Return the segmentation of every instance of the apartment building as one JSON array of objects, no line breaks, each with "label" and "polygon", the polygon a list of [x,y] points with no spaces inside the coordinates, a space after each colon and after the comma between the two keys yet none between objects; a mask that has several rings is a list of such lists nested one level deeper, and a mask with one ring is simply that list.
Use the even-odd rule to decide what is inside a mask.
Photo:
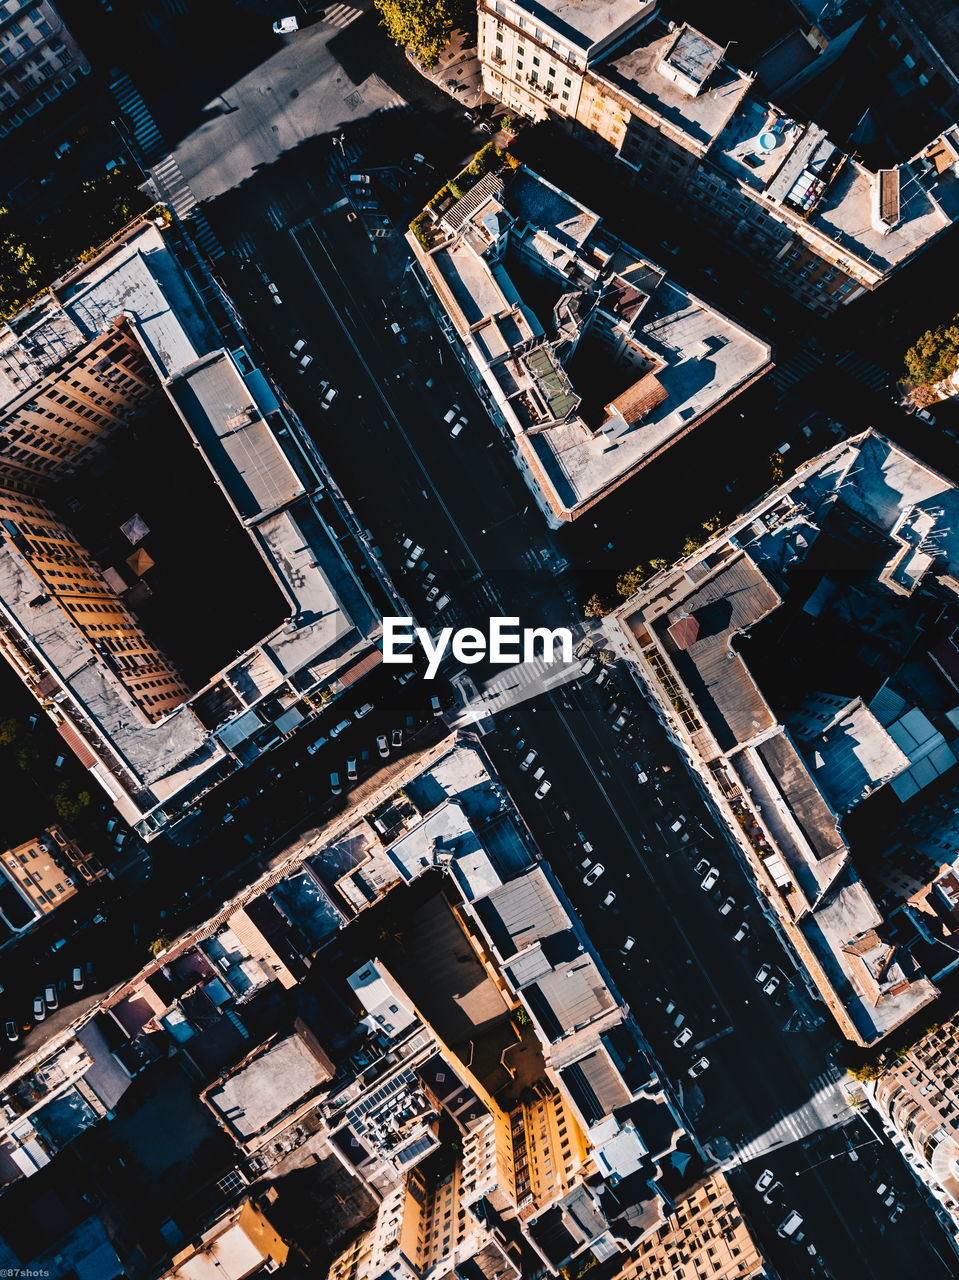
[{"label": "apartment building", "polygon": [[0,893],[0,918],[14,932],[21,932],[71,898],[77,891],[76,863],[80,860],[79,852],[57,827],[0,854],[0,872],[18,893],[13,906],[14,913],[23,904],[23,911],[11,919],[11,903]]},{"label": "apartment building", "polygon": [[[358,570],[371,562],[361,549],[353,562],[326,522],[339,508],[336,488],[303,430],[231,326],[230,307],[177,226],[146,217],[130,225],[0,330],[0,650],[122,815],[147,840],[180,820],[213,785],[255,760],[317,714],[376,664],[379,617]],[[220,607],[200,624],[184,614],[204,605],[196,575],[218,584]],[[392,588],[377,565],[373,576],[387,596]],[[173,636],[180,637],[176,658],[168,652]],[[150,521],[136,509],[146,501]]]},{"label": "apartment building", "polygon": [[902,1054],[884,1056],[878,1077],[865,1083],[864,1090],[915,1175],[925,1182],[948,1215],[953,1236],[959,1235],[959,1077],[957,1073],[957,1051],[959,1047],[959,1021],[954,1018],[932,1028]]},{"label": "apartment building", "polygon": [[462,198],[423,211],[408,236],[422,290],[489,411],[550,526],[578,519],[773,368],[770,345],[690,291],[638,250],[606,232],[600,216],[528,168],[487,173]]},{"label": "apartment building", "polygon": [[78,76],[86,75],[90,69],[89,63],[51,0],[5,0],[0,7],[0,138],[7,135],[75,84]]},{"label": "apartment building", "polygon": [[174,1256],[171,1266],[159,1280],[204,1280],[208,1277],[217,1277],[221,1280],[242,1280],[274,1272],[283,1267],[290,1255],[289,1246],[271,1222],[266,1207],[246,1200],[214,1223],[195,1241]]},{"label": "apartment building", "polygon": [[952,225],[959,211],[959,131],[952,125],[909,160],[873,172],[831,142],[819,126],[793,118],[759,93],[754,76],[736,69],[726,58],[727,47],[689,26],[662,23],[650,4],[591,5],[479,0],[479,49],[486,91],[533,120],[549,119],[618,161],[628,182],[666,199],[688,218],[748,255],[752,267],[812,310],[825,315],[880,285]]},{"label": "apartment building", "polygon": [[742,1212],[724,1175],[718,1172],[700,1182],[673,1205],[668,1221],[640,1246],[615,1275],[615,1280],[644,1280],[657,1275],[677,1280],[769,1280],[776,1275],[742,1216]]},{"label": "apartment building", "polygon": [[[609,616],[607,631],[651,696],[663,722],[692,765],[807,972],[847,1038],[864,1046],[878,1043],[938,996],[937,980],[954,962],[916,912],[916,946],[903,928],[892,928],[876,900],[884,885],[868,856],[857,869],[857,831],[869,856],[884,842],[909,845],[919,829],[939,835],[938,806],[949,813],[956,804],[959,739],[953,721],[959,689],[951,639],[959,620],[959,545],[952,531],[959,514],[959,493],[953,483],[884,437],[869,431],[816,457],[694,553],[649,579],[633,599]],[[947,825],[943,841],[955,845],[955,829]]]}]

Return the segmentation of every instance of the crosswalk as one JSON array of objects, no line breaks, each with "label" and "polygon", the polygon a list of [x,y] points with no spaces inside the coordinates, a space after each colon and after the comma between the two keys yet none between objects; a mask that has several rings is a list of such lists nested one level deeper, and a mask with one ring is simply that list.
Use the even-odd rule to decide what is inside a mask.
[{"label": "crosswalk", "polygon": [[723,1162],[724,1171],[746,1164],[769,1151],[803,1141],[823,1129],[831,1127],[835,1122],[836,1114],[846,1110],[847,1101],[835,1071],[825,1071],[812,1080],[814,1092],[812,1099],[801,1108],[789,1113],[781,1112],[764,1132],[747,1141],[732,1144],[732,1149]]},{"label": "crosswalk", "polygon": [[769,376],[770,384],[783,392],[817,370],[824,363],[824,355],[810,348],[806,347],[795,356],[784,364],[776,367]]},{"label": "crosswalk", "polygon": [[148,108],[128,75],[123,74],[111,82],[110,90],[124,116],[146,168],[161,200],[171,208],[186,227],[200,251],[211,261],[221,258],[225,253],[174,156],[169,152]]},{"label": "crosswalk", "polygon": [[342,29],[349,25],[361,16],[362,11],[346,4],[339,3],[326,10],[324,16],[324,22],[335,27]]},{"label": "crosswalk", "polygon": [[148,165],[158,158],[165,150],[163,140],[147,107],[128,75],[124,74],[110,83],[110,90],[126,120],[133,137],[145,161]]},{"label": "crosswalk", "polygon": [[854,352],[849,352],[837,361],[837,366],[871,390],[875,392],[882,392],[889,381],[889,374],[874,362]]}]

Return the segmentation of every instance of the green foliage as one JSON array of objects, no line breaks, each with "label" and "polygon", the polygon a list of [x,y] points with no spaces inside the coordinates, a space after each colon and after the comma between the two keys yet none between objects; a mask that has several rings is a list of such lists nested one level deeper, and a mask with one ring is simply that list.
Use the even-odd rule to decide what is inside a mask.
[{"label": "green foliage", "polygon": [[66,824],[75,823],[92,803],[92,798],[89,792],[85,791],[74,793],[69,783],[64,782],[59,785],[54,793],[53,799],[54,807],[59,818]]},{"label": "green foliage", "polygon": [[16,741],[19,736],[20,727],[18,721],[13,717],[5,717],[0,720],[0,747],[10,746]]},{"label": "green foliage", "polygon": [[686,537],[682,545],[680,553],[681,558],[692,554],[703,544],[703,539],[699,537],[690,535]]},{"label": "green foliage", "polygon": [[847,1069],[850,1076],[854,1079],[861,1082],[871,1081],[879,1078],[882,1073],[881,1067],[877,1063],[868,1062],[856,1067]]},{"label": "green foliage", "polygon": [[454,28],[458,26],[469,26],[475,19],[475,7],[466,0],[374,0],[380,19],[390,38],[409,49],[411,53],[427,67],[434,66],[449,42]]},{"label": "green foliage", "polygon": [[615,585],[616,592],[623,598],[627,599],[637,593],[646,575],[641,565],[627,571],[618,578]]},{"label": "green foliage", "polygon": [[521,1027],[525,1027],[531,1025],[531,1020],[529,1015],[524,1007],[520,1006],[514,1012],[514,1018],[517,1025]]},{"label": "green foliage", "polygon": [[503,154],[490,140],[478,151],[469,165],[463,170],[463,174],[475,178],[480,178],[492,170],[496,169],[502,162]]},{"label": "green foliage", "polygon": [[429,238],[427,232],[428,215],[424,210],[410,223],[410,229],[421,246],[427,250],[430,248]]},{"label": "green foliage", "polygon": [[9,316],[26,306],[45,288],[79,261],[88,261],[96,254],[96,247],[149,207],[149,203],[135,185],[134,172],[130,166],[121,166],[108,173],[83,182],[78,191],[72,192],[68,206],[51,214],[40,227],[9,208],[0,206],[0,316]]},{"label": "green foliage", "polygon": [[936,383],[954,372],[959,354],[959,316],[950,323],[940,325],[926,331],[906,353],[905,364],[908,377],[916,385]]},{"label": "green foliage", "polygon": [[459,200],[463,198],[466,193],[466,189],[463,187],[454,179],[448,183],[448,188],[454,199]]},{"label": "green foliage", "polygon": [[155,958],[162,952],[169,948],[173,940],[167,935],[162,933],[148,945],[148,949],[151,955]]},{"label": "green foliage", "polygon": [[449,184],[446,184],[440,188],[428,202],[427,207],[430,209],[435,209],[451,194]]},{"label": "green foliage", "polygon": [[597,593],[592,596],[586,603],[584,607],[584,617],[590,619],[598,619],[607,615],[611,610],[613,606],[609,604]]}]

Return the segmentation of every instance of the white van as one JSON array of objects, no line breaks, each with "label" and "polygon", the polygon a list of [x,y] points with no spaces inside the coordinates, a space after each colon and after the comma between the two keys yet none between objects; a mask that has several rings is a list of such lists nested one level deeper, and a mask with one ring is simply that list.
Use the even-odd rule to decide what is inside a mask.
[{"label": "white van", "polygon": [[802,1216],[797,1211],[793,1210],[778,1228],[777,1233],[781,1238],[786,1239],[793,1237],[801,1226],[804,1220]]}]

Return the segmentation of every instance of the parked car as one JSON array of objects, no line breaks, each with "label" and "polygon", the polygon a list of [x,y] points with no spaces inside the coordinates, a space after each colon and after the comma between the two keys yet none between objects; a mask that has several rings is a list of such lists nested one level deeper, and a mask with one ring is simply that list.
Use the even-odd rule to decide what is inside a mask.
[{"label": "parked car", "polygon": [[414,679],[417,674],[416,670],[409,670],[393,677],[398,686],[402,687],[410,681]]},{"label": "parked car", "polygon": [[709,1068],[709,1061],[704,1057],[702,1057],[692,1064],[688,1070],[688,1074],[690,1078],[695,1079],[702,1075]]},{"label": "parked car", "polygon": [[784,1184],[780,1181],[774,1181],[768,1188],[762,1198],[766,1204],[772,1204],[774,1200],[778,1199],[784,1190]]},{"label": "parked car", "polygon": [[363,718],[373,710],[373,703],[367,702],[355,710],[353,714],[355,719],[359,720]]},{"label": "parked car", "polygon": [[726,916],[732,911],[735,906],[735,900],[731,897],[727,897],[724,901],[719,909],[719,914],[722,916]]},{"label": "parked car", "polygon": [[302,338],[295,342],[290,352],[290,357],[295,360],[298,360],[306,345],[306,340]]},{"label": "parked car", "polygon": [[313,356],[309,353],[304,355],[299,359],[298,366],[298,371],[301,373],[305,372],[313,362]]},{"label": "parked car", "polygon": [[268,281],[267,284],[267,288],[275,305],[282,305],[282,299],[280,296],[278,288],[275,283]]},{"label": "parked car", "polygon": [[702,890],[707,892],[711,890],[719,880],[719,870],[712,866],[702,881],[701,886]]},{"label": "parked car", "polygon": [[780,979],[776,976],[772,976],[762,989],[767,996],[773,996],[780,986]]},{"label": "parked car", "polygon": [[449,434],[451,438],[456,439],[467,425],[467,419],[461,417],[452,427]]},{"label": "parked car", "polygon": [[5,1035],[8,1042],[15,1043],[19,1041],[19,1031],[16,1022],[12,1019],[6,1019],[4,1026]]},{"label": "parked car", "polygon": [[687,1044],[692,1039],[693,1035],[692,1029],[688,1026],[683,1028],[677,1037],[673,1041],[674,1047],[681,1048]]},{"label": "parked car", "polygon": [[548,780],[544,780],[534,794],[537,799],[542,800],[550,790],[552,783]]},{"label": "parked car", "polygon": [[733,940],[740,943],[744,941],[749,931],[749,927],[747,922],[743,921],[739,926],[733,936]]},{"label": "parked car", "polygon": [[803,1216],[793,1209],[777,1229],[777,1234],[782,1238],[787,1239],[793,1237],[803,1222]]},{"label": "parked car", "polygon": [[287,16],[274,21],[272,25],[272,29],[275,34],[288,34],[295,33],[298,29],[298,20],[296,16]]},{"label": "parked car", "polygon": [[768,981],[771,975],[771,969],[765,964],[760,967],[755,976],[755,980],[758,984],[763,985]]},{"label": "parked car", "polygon": [[761,1174],[755,1185],[755,1191],[762,1193],[774,1182],[774,1175],[773,1171],[766,1169]]},{"label": "parked car", "polygon": [[81,991],[84,987],[85,981],[84,971],[82,965],[74,965],[71,974],[72,985],[75,991]]},{"label": "parked car", "polygon": [[585,853],[593,853],[593,847],[591,843],[581,831],[577,833],[577,838],[582,848]]},{"label": "parked car", "polygon": [[391,732],[391,745],[393,749],[398,749],[402,747],[403,741],[403,731],[399,728],[394,728]]},{"label": "parked car", "polygon": [[339,773],[335,771],[330,773],[330,781],[331,791],[333,795],[340,795],[342,792],[342,788]]},{"label": "parked car", "polygon": [[917,408],[915,416],[921,419],[929,425],[935,425],[936,419],[934,415],[924,408]]},{"label": "parked car", "polygon": [[411,570],[423,554],[424,550],[424,547],[420,545],[415,545],[413,549],[410,553],[406,561],[406,568]]},{"label": "parked car", "polygon": [[323,411],[329,409],[338,394],[338,390],[332,387],[328,387],[323,392],[320,399],[320,406]]},{"label": "parked car", "polygon": [[442,715],[442,705],[439,697],[434,695],[431,699],[430,704],[433,717],[438,717]]},{"label": "parked car", "polygon": [[611,729],[615,732],[620,732],[626,723],[628,716],[626,712],[622,712],[614,722]]},{"label": "parked car", "polygon": [[711,865],[708,859],[701,859],[695,866],[694,871],[697,876],[701,878],[705,875],[710,868]]},{"label": "parked car", "polygon": [[45,984],[44,993],[44,997],[47,1008],[51,1011],[56,1010],[59,1006],[57,987],[54,983]]},{"label": "parked car", "polygon": [[34,1020],[38,1023],[43,1021],[46,1016],[46,1006],[43,997],[39,995],[34,997],[32,1007]]},{"label": "parked car", "polygon": [[591,886],[604,874],[605,868],[602,863],[596,863],[589,869],[584,877],[583,883],[587,886]]},{"label": "parked car", "polygon": [[520,766],[520,770],[525,772],[528,771],[538,754],[535,750],[531,750],[521,763]]},{"label": "parked car", "polygon": [[890,1224],[895,1224],[905,1211],[905,1205],[900,1202],[895,1207],[889,1217]]},{"label": "parked car", "polygon": [[351,723],[351,719],[344,719],[331,729],[330,734],[330,739],[335,739],[342,735],[346,730],[350,728]]},{"label": "parked car", "polygon": [[612,906],[616,899],[616,895],[615,891],[609,891],[601,903],[601,907],[608,908]]},{"label": "parked car", "polygon": [[460,407],[458,404],[454,404],[444,415],[443,423],[450,425],[462,412]]},{"label": "parked car", "polygon": [[358,777],[357,761],[356,757],[350,757],[347,761],[347,777],[349,781],[356,781]]},{"label": "parked car", "polygon": [[625,956],[632,950],[635,944],[635,939],[631,936],[627,936],[621,949],[621,954]]},{"label": "parked car", "polygon": [[385,758],[389,757],[389,742],[386,734],[379,734],[376,740],[378,750],[380,757]]},{"label": "parked car", "polygon": [[321,736],[307,747],[307,754],[312,755],[317,753],[328,740],[325,736]]}]

